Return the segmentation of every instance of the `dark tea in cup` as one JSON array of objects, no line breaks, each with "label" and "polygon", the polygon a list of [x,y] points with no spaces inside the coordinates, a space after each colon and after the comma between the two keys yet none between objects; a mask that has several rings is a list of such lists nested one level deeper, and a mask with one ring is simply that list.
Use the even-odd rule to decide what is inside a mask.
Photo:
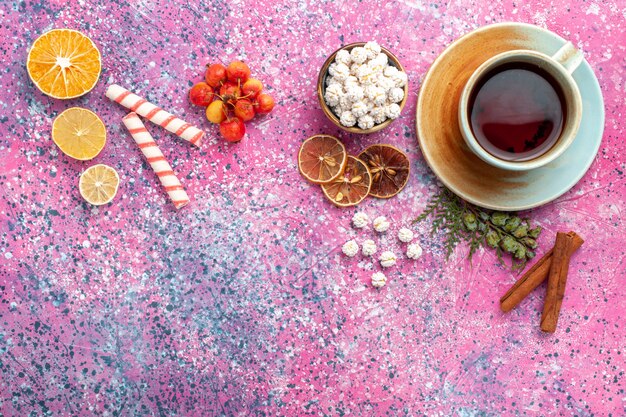
[{"label": "dark tea in cup", "polygon": [[478,142],[487,152],[500,159],[512,161],[526,161],[537,157],[548,151],[559,139],[565,122],[564,118],[567,113],[566,104],[563,92],[559,84],[552,75],[537,65],[524,62],[508,62],[489,70],[475,85],[469,99],[468,115],[472,132]]},{"label": "dark tea in cup", "polygon": [[512,50],[499,53],[488,59],[476,68],[467,81],[462,91],[458,107],[459,130],[467,146],[478,158],[497,168],[515,171],[526,171],[547,165],[564,153],[576,137],[582,117],[582,101],[579,88],[572,74],[583,60],[582,54],[571,42],[567,42],[551,56],[532,50]]}]

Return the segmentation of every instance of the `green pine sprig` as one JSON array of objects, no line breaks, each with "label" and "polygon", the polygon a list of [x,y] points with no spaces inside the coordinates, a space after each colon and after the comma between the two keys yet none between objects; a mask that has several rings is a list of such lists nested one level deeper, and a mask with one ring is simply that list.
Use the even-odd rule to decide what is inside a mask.
[{"label": "green pine sprig", "polygon": [[541,232],[541,226],[532,228],[528,219],[522,219],[514,213],[507,213],[483,209],[465,201],[443,186],[438,191],[429,201],[423,212],[412,223],[418,223],[432,217],[431,230],[431,236],[443,232],[443,241],[447,260],[451,256],[458,244],[463,241],[467,243],[469,248],[468,257],[471,262],[472,257],[481,246],[494,249],[501,263],[506,264],[504,255],[509,254],[511,259],[510,268],[515,271],[519,271],[525,267],[528,261],[534,257],[537,244],[536,240]]}]

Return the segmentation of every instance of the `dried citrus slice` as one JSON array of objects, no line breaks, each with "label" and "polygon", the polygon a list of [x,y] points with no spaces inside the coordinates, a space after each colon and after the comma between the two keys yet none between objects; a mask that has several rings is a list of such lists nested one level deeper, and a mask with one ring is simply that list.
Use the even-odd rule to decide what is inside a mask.
[{"label": "dried citrus slice", "polygon": [[106,129],[104,124],[100,118],[94,113],[84,108],[74,107],[64,111],[54,120],[52,128],[52,138],[55,143],[66,155],[79,160],[88,160],[92,159],[100,153],[104,146],[106,141]]},{"label": "dried citrus slice", "polygon": [[116,195],[119,183],[119,176],[115,169],[109,166],[103,164],[99,164],[91,167],[81,174],[79,182],[79,189],[82,196],[86,201],[94,205],[102,205],[110,202]]},{"label": "dried citrus slice", "polygon": [[339,177],[344,170],[348,156],[345,147],[337,138],[327,135],[316,135],[306,139],[302,144],[298,156],[298,164],[301,174],[308,180],[314,183],[319,184],[328,183]]},{"label": "dried citrus slice", "polygon": [[353,206],[361,202],[368,194],[370,190],[372,181],[370,172],[364,162],[359,159],[349,155],[345,169],[341,175],[329,183],[320,185],[326,197],[339,207],[346,207]]},{"label": "dried citrus slice", "polygon": [[390,145],[379,144],[370,146],[359,154],[359,158],[366,163],[372,176],[372,185],[369,195],[379,198],[390,198],[400,192],[405,186],[408,181],[410,170],[410,162],[407,156],[400,150]]},{"label": "dried citrus slice", "polygon": [[77,31],[69,29],[54,29],[37,38],[30,49],[27,60],[27,71],[34,84],[45,94],[57,99],[68,99],[78,97],[88,92],[96,85],[101,69],[101,57],[99,51],[91,39]]}]

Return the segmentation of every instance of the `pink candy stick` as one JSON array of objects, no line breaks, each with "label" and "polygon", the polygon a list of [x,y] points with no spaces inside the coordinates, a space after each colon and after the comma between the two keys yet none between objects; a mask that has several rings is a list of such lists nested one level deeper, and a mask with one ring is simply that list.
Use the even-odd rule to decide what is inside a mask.
[{"label": "pink candy stick", "polygon": [[203,131],[195,127],[131,92],[116,84],[112,84],[107,88],[106,95],[111,100],[116,102],[156,124],[199,147],[204,133]]},{"label": "pink candy stick", "polygon": [[177,210],[188,204],[190,200],[186,192],[159,148],[136,113],[132,112],[123,118],[123,122],[161,182],[175,206]]}]

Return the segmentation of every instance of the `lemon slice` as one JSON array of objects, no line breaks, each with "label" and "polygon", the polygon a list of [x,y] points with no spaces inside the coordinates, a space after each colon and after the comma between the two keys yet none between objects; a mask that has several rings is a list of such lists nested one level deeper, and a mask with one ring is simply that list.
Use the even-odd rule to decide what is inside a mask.
[{"label": "lemon slice", "polygon": [[67,155],[75,159],[82,160],[89,160],[98,155],[103,148],[106,142],[106,129],[104,124],[100,118],[94,113],[89,110],[77,107],[73,107],[64,111],[54,120],[52,128],[52,139],[61,150]]},{"label": "lemon slice", "polygon": [[86,201],[94,205],[102,205],[108,203],[113,200],[117,192],[119,184],[119,176],[116,170],[109,166],[102,164],[98,164],[89,168],[80,176],[79,185],[79,189],[82,196]]},{"label": "lemon slice", "polygon": [[91,39],[77,31],[69,29],[55,29],[44,34],[35,40],[29,52],[27,60],[27,71],[34,84],[45,94],[54,98],[63,99],[69,99],[81,96],[90,91],[97,83],[101,70],[101,57],[99,51]]}]

